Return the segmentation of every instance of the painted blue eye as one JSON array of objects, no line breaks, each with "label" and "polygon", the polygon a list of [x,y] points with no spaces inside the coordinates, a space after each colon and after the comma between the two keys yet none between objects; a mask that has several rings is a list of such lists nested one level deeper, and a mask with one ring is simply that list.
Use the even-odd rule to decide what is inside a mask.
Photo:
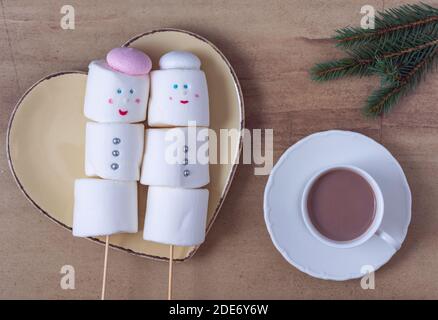
[{"label": "painted blue eye", "polygon": [[173,84],[173,88],[176,89],[178,88],[178,84]]},{"label": "painted blue eye", "polygon": [[133,94],[135,92],[133,91],[135,90],[131,89],[129,90],[130,94]]},{"label": "painted blue eye", "polygon": [[188,89],[189,85],[188,87],[188,84],[185,84],[183,85],[184,89]]},{"label": "painted blue eye", "polygon": [[117,94],[121,94],[122,93],[122,89],[118,88],[117,90]]}]

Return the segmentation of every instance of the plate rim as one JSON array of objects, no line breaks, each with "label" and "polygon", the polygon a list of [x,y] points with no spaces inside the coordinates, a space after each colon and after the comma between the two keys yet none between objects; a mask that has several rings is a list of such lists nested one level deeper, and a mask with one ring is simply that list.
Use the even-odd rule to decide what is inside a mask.
[{"label": "plate rim", "polygon": [[[216,219],[228,193],[235,175],[243,146],[243,136],[242,131],[245,127],[245,116],[243,95],[241,86],[236,73],[228,60],[220,50],[211,42],[205,38],[193,32],[181,29],[173,28],[160,28],[141,33],[131,38],[121,46],[126,47],[135,41],[145,36],[161,32],[179,32],[193,37],[208,44],[220,57],[227,67],[233,79],[233,83],[237,94],[239,109],[239,128],[240,132],[237,150],[235,158],[232,163],[232,167],[227,178],[226,184],[221,193],[220,199],[206,228],[206,235],[207,235]],[[20,180],[14,168],[10,150],[10,143],[11,131],[16,114],[22,103],[29,93],[40,84],[50,79],[65,75],[74,74],[87,75],[87,72],[78,70],[67,70],[52,73],[41,78],[30,86],[21,96],[14,107],[8,122],[6,133],[6,155],[9,168],[16,184],[27,200],[41,213],[51,221],[64,228],[71,231],[73,229],[52,216],[37,204],[27,192]],[[109,246],[117,250],[123,251],[133,255],[154,260],[165,261],[169,261],[169,258],[157,256],[136,251],[116,245],[110,244]],[[183,259],[174,259],[174,261],[181,262],[188,260],[196,253],[200,246],[199,244],[191,249]],[[95,237],[85,238],[101,245],[105,245],[105,242]]]},{"label": "plate rim", "polygon": [[[344,281],[360,278],[349,275],[342,277],[323,277],[321,273],[316,273],[304,267],[291,259],[282,246],[281,247],[274,235],[269,218],[272,208],[268,200],[269,194],[274,184],[275,184],[274,175],[278,169],[288,157],[290,153],[296,149],[302,144],[315,137],[321,135],[337,134],[352,135],[352,134],[360,136],[377,144],[382,150],[390,155],[395,161],[396,166],[400,169],[403,174],[404,185],[407,188],[408,194],[407,202],[409,210],[409,217],[406,226],[403,231],[405,233],[402,241],[402,245],[406,239],[407,234],[412,218],[412,193],[405,173],[399,162],[385,146],[364,134],[355,131],[347,130],[340,130],[335,129],[329,130],[315,132],[300,139],[286,149],[280,157],[271,172],[265,187],[263,199],[263,207],[265,224],[272,242],[274,246],[286,261],[300,271],[308,275],[318,279],[334,281]],[[387,263],[399,250],[397,250],[384,261],[380,265],[376,266],[375,271],[376,271]]]}]

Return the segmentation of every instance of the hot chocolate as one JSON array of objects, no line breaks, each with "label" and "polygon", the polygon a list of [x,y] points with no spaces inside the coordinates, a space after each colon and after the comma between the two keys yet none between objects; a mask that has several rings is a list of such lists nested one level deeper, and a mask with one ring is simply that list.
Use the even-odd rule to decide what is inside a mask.
[{"label": "hot chocolate", "polygon": [[329,239],[336,241],[350,241],[357,238],[366,232],[371,225],[375,217],[376,205],[375,195],[369,183],[361,176],[351,170],[339,168],[328,171],[315,180],[309,191],[307,201],[308,216],[315,229],[322,235]]}]

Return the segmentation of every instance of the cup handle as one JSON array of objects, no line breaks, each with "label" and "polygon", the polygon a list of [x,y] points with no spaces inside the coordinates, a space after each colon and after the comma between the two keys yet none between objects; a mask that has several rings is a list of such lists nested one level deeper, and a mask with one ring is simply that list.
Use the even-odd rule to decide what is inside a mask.
[{"label": "cup handle", "polygon": [[401,245],[399,242],[394,239],[394,238],[384,231],[380,229],[375,234],[379,237],[392,247],[393,247],[395,251],[398,251],[400,249]]}]

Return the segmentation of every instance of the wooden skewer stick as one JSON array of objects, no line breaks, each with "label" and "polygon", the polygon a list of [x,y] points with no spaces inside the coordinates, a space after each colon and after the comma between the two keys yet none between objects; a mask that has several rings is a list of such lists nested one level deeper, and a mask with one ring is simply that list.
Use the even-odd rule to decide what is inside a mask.
[{"label": "wooden skewer stick", "polygon": [[107,265],[108,257],[109,239],[109,235],[106,236],[105,244],[105,248],[104,263],[103,274],[102,291],[101,296],[101,300],[105,300],[105,293],[106,281]]},{"label": "wooden skewer stick", "polygon": [[173,269],[173,256],[174,246],[172,245],[170,245],[169,264],[169,269],[168,288],[168,300],[172,300],[172,287]]}]

